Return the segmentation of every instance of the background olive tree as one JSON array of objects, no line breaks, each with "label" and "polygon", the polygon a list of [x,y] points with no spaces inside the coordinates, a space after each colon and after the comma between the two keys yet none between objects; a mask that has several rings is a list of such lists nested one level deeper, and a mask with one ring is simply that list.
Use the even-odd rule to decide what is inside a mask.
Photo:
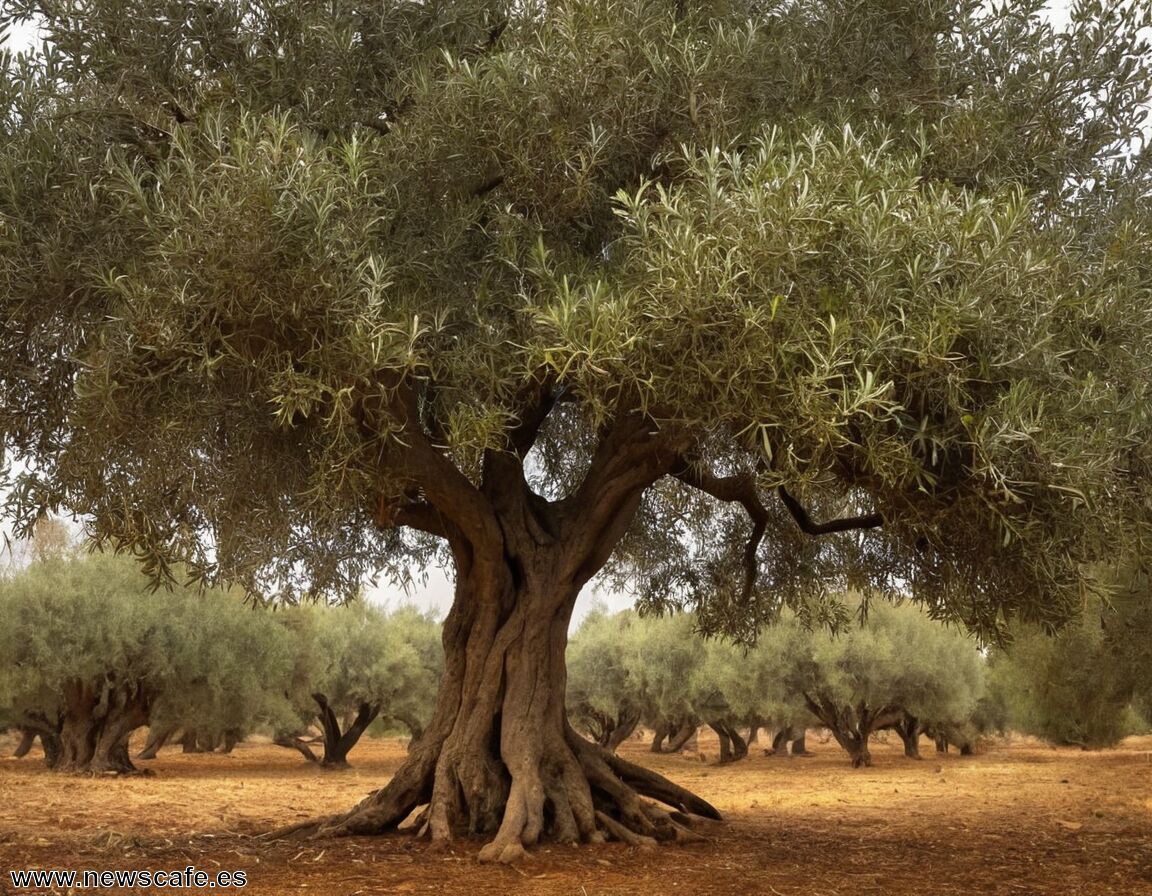
[{"label": "background olive tree", "polygon": [[[429,616],[409,607],[389,613],[360,600],[344,606],[306,605],[277,612],[276,617],[290,638],[294,660],[288,692],[293,714],[279,717],[277,742],[297,749],[308,759],[333,768],[348,767],[348,753],[377,718],[405,728],[414,739],[420,736],[430,717],[443,665],[439,625]],[[296,730],[318,722],[324,751],[317,757]]]},{"label": "background olive tree", "polygon": [[38,58],[4,56],[0,89],[0,444],[22,466],[6,504],[20,526],[59,505],[89,516],[93,536],[140,551],[160,576],[175,557],[201,578],[243,581],[255,592],[355,592],[378,567],[402,579],[412,562],[451,561],[457,592],[445,625],[445,674],[434,716],[409,759],[387,786],[353,810],[295,831],[346,835],[391,829],[421,807],[431,839],[483,833],[483,858],[513,861],[538,840],[682,838],[687,817],[718,814],[705,801],[580,739],[566,723],[564,647],[574,600],[594,575],[633,587],[644,606],[694,606],[700,626],[748,637],[789,603],[810,619],[844,620],[837,593],[910,591],[933,612],[988,632],[1014,616],[1054,625],[1069,617],[1105,556],[1141,556],[1149,504],[1149,155],[1127,151],[1140,134],[1150,89],[1143,5],[1086,0],[1059,34],[1039,16],[1040,0],[851,0],[790,3],[609,0],[394,2],[112,0],[80,7],[55,0],[8,0],[4,17],[39,16],[50,47]]},{"label": "background olive tree", "polygon": [[52,559],[32,564],[27,570],[0,583],[0,705],[5,705],[18,726],[40,733],[49,765],[64,771],[129,772],[136,770],[128,754],[128,738],[157,714],[162,721],[188,713],[199,723],[253,718],[277,700],[276,685],[286,678],[292,660],[269,617],[244,604],[238,596],[215,591],[197,593],[182,590],[151,592],[148,581],[129,558],[95,555],[67,559]]},{"label": "background olive tree", "polygon": [[1109,600],[1091,600],[1078,620],[1053,636],[1033,626],[1016,625],[1009,645],[992,655],[990,683],[1005,705],[1008,723],[1016,730],[1032,734],[1056,744],[1095,749],[1114,745],[1125,736],[1145,729],[1150,719],[1142,713],[1148,709],[1150,655],[1149,636],[1152,632],[1152,611],[1147,600],[1147,577],[1128,568],[1115,574],[1115,588]]}]

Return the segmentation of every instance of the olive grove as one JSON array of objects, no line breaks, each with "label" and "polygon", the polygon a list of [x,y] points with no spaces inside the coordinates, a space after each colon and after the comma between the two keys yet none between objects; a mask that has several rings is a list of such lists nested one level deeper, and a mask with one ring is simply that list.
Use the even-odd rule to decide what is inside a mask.
[{"label": "olive grove", "polygon": [[416,813],[415,830],[436,841],[483,836],[482,858],[512,862],[540,842],[690,838],[692,819],[718,815],[706,800],[579,737],[566,721],[564,652],[573,604],[592,577],[635,590],[641,605],[694,607],[701,627],[747,638],[789,605],[808,621],[845,621],[838,594],[908,592],[933,613],[990,633],[1019,617],[1053,627],[1070,616],[1107,556],[1141,556],[1150,510],[1149,156],[1138,146],[1151,87],[1142,5],[1084,0],[1063,33],[1046,24],[1039,0],[817,0],[801,3],[569,0],[547,2],[360,0],[6,0],[2,20],[38,17],[46,43],[41,53],[0,60],[0,434],[10,469],[7,514],[25,530],[43,510],[64,507],[90,520],[91,536],[145,556],[148,572],[241,583],[256,594],[353,593],[377,570],[398,580],[437,557],[454,569],[456,595],[444,627],[445,669],[434,714],[401,770],[354,809],[281,832],[318,836],[385,832]]},{"label": "olive grove", "polygon": [[[694,619],[689,615],[644,619],[631,612],[591,615],[579,628],[570,647],[569,708],[579,725],[596,733],[600,742],[612,749],[641,721],[656,729],[671,705],[679,708],[682,717],[711,726],[720,740],[720,762],[743,758],[749,751],[744,732],[761,727],[778,734],[774,748],[782,751],[784,741],[795,739],[812,723],[828,728],[856,766],[870,765],[869,737],[880,729],[895,729],[902,738],[907,756],[919,759],[919,737],[927,731],[945,733],[979,727],[977,711],[985,692],[985,661],[975,641],[954,627],[945,627],[914,606],[875,604],[862,619],[837,632],[806,627],[790,612],[760,632],[754,647],[746,647],[718,638],[705,639],[693,631]],[[652,683],[663,682],[663,701],[653,700]],[[624,719],[630,723],[624,732],[601,721]]]}]

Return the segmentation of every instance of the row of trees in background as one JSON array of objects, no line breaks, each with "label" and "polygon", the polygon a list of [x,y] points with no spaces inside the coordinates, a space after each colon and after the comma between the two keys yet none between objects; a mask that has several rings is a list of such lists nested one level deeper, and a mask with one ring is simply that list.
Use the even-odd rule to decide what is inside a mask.
[{"label": "row of trees in background", "polygon": [[[149,758],[179,731],[185,750],[226,749],[259,726],[269,729],[280,743],[298,748],[309,759],[339,768],[364,730],[379,717],[418,736],[430,715],[442,668],[439,624],[412,608],[389,613],[360,602],[337,608],[315,605],[262,610],[225,591],[161,590],[151,594],[136,564],[126,558],[99,555],[44,560],[0,584],[0,702],[0,723],[22,730],[24,751],[38,735],[49,765],[63,770],[128,772],[135,769],[127,748],[130,733],[148,724],[150,737],[141,756]],[[302,735],[316,724],[322,732],[323,753],[317,756]]]},{"label": "row of trees in background", "polygon": [[[1061,744],[1107,747],[1152,719],[1152,617],[1143,576],[1128,575],[1107,602],[1090,602],[1079,620],[1053,637],[1037,629],[1016,625],[1009,649],[982,650],[958,629],[941,625],[912,604],[873,603],[863,622],[836,634],[808,627],[789,614],[762,630],[754,648],[699,636],[692,614],[645,618],[632,611],[590,613],[569,647],[568,709],[575,725],[600,744],[614,749],[642,724],[654,730],[653,751],[678,751],[703,723],[719,736],[721,762],[744,757],[760,729],[774,731],[771,752],[803,753],[805,728],[825,726],[858,766],[871,764],[869,737],[881,728],[897,731],[909,756],[918,756],[921,734],[968,751],[978,735],[1012,728]],[[138,758],[153,758],[164,743],[178,739],[186,751],[228,749],[259,726],[316,763],[340,768],[364,731],[378,718],[419,738],[430,716],[443,666],[440,625],[410,607],[388,614],[361,601],[337,608],[315,604],[261,610],[224,591],[173,590],[151,593],[134,562],[101,554],[78,557],[54,549],[35,556],[27,570],[0,583],[0,725],[22,730],[21,754],[39,737],[49,765],[63,770],[131,771],[128,738],[138,727],[149,726],[149,738]]]},{"label": "row of trees in background", "polygon": [[1004,648],[981,649],[971,637],[931,619],[917,606],[873,603],[864,621],[837,634],[808,628],[791,615],[762,630],[754,648],[697,636],[691,615],[644,618],[632,611],[590,614],[576,635],[569,650],[568,702],[575,724],[602,745],[614,749],[642,724],[654,730],[653,751],[678,751],[700,724],[708,724],[719,737],[721,762],[741,758],[761,728],[775,731],[770,752],[804,752],[803,730],[812,724],[827,728],[856,766],[871,765],[870,735],[882,729],[898,732],[907,756],[918,758],[920,735],[928,735],[942,751],[952,744],[969,753],[979,736],[1011,730],[1038,736],[1056,744],[1095,748],[1113,745],[1126,735],[1147,729],[1152,713],[1152,612],[1139,596],[1148,583],[1135,576],[1117,588],[1108,602],[1093,600],[1079,619],[1053,637],[1036,627],[1016,625]]},{"label": "row of trees in background", "polygon": [[908,755],[918,755],[919,735],[929,729],[956,742],[969,743],[980,715],[985,689],[983,659],[973,639],[931,620],[914,606],[873,605],[865,623],[834,635],[825,630],[812,630],[790,615],[762,631],[754,648],[745,648],[727,641],[696,637],[691,615],[646,619],[632,612],[590,615],[575,637],[569,655],[569,705],[577,724],[605,746],[616,747],[641,722],[657,731],[654,749],[676,749],[681,745],[675,736],[664,746],[669,733],[707,724],[719,735],[721,761],[746,756],[749,739],[742,730],[774,729],[774,750],[783,750],[788,740],[798,740],[809,723],[827,727],[857,766],[872,764],[868,741],[875,730],[892,727],[902,734]]}]

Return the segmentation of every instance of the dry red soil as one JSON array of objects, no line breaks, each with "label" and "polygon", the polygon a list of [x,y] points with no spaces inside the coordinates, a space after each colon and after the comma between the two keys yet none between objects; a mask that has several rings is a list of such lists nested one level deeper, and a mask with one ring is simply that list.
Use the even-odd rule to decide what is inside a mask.
[{"label": "dry red soil", "polygon": [[[1152,894],[1152,738],[1129,739],[1117,750],[1098,752],[1054,749],[1026,740],[992,744],[978,757],[937,756],[926,742],[923,762],[902,758],[897,740],[874,747],[875,767],[854,771],[833,743],[808,742],[817,755],[799,759],[769,758],[753,746],[753,758],[720,768],[707,762],[711,745],[702,737],[703,755],[654,756],[639,742],[626,743],[621,752],[703,795],[725,814],[725,821],[707,826],[705,843],[643,851],[617,844],[589,847],[539,846],[526,864],[514,867],[480,865],[475,859],[480,842],[462,841],[439,853],[407,836],[266,842],[256,836],[279,825],[347,808],[390,776],[405,754],[400,741],[363,741],[352,754],[352,770],[329,773],[308,765],[295,753],[265,744],[243,744],[231,755],[184,755],[168,749],[148,765],[155,775],[123,778],[68,777],[47,771],[38,758],[0,759],[0,893],[15,895],[6,874],[10,868],[94,868],[245,870],[251,894],[313,893],[336,896],[360,894],[459,893],[471,896],[583,896],[730,893],[742,896],[828,896],[986,894]],[[13,743],[0,737],[0,752],[7,756]]]}]

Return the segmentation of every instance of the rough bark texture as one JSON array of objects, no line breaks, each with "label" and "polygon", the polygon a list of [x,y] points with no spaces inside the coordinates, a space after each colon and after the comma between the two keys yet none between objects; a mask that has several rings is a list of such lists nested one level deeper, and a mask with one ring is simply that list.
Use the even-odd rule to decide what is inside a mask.
[{"label": "rough bark texture", "polygon": [[906,712],[892,726],[901,738],[904,746],[904,754],[906,758],[918,759],[922,758],[919,751],[919,740],[922,729],[919,719]]},{"label": "rough bark texture", "polygon": [[734,726],[724,721],[715,721],[708,724],[718,736],[720,747],[719,762],[723,764],[746,758],[748,751],[748,744],[741,736]]},{"label": "rough bark texture", "polygon": [[128,739],[135,729],[146,724],[148,718],[149,698],[138,685],[121,683],[110,679],[97,685],[76,681],[69,684],[64,691],[64,710],[59,734],[60,756],[54,767],[63,771],[99,773],[130,773],[136,771],[128,754]]},{"label": "rough bark texture", "polygon": [[826,725],[842,748],[848,753],[855,768],[872,766],[872,759],[869,748],[869,740],[872,733],[880,728],[893,726],[903,715],[903,710],[899,707],[889,705],[873,708],[862,702],[852,706],[841,706],[825,694],[804,694],[808,709]]},{"label": "rough bark texture", "polygon": [[[492,569],[470,569],[458,582],[456,600],[444,626],[446,671],[431,724],[391,782],[348,813],[278,832],[320,835],[368,834],[394,829],[419,809],[412,826],[436,843],[471,834],[491,839],[480,853],[481,860],[515,861],[544,837],[559,842],[599,842],[607,837],[635,844],[691,837],[685,813],[719,819],[715,808],[662,777],[625,761],[581,737],[568,726],[564,703],[566,676],[564,661],[568,624],[579,587],[555,574],[565,568],[544,551],[530,564],[527,550],[521,564],[510,564],[494,577]],[[670,812],[644,801],[645,795],[671,806]]]},{"label": "rough bark texture", "polygon": [[806,732],[802,729],[797,737],[791,742],[791,756],[797,756],[804,757],[813,755],[806,747]]},{"label": "rough bark texture", "polygon": [[670,735],[666,749],[667,753],[677,753],[686,748],[697,734],[698,728],[698,720],[694,718],[686,718],[680,722],[674,733]]},{"label": "rough bark texture", "polygon": [[[660,427],[644,413],[622,412],[602,427],[581,483],[563,499],[551,501],[533,492],[524,478],[524,460],[559,395],[547,375],[532,387],[536,398],[527,402],[505,450],[485,452],[478,484],[467,478],[436,446],[422,423],[419,395],[399,385],[388,411],[403,424],[404,449],[388,462],[395,473],[414,484],[403,495],[382,495],[374,511],[381,526],[407,525],[444,539],[453,555],[457,591],[443,630],[445,669],[433,716],[423,736],[388,784],[347,813],[283,829],[272,836],[372,834],[394,829],[412,816],[411,827],[437,844],[468,834],[485,838],[481,860],[512,862],[541,840],[595,842],[611,837],[633,845],[694,837],[686,825],[689,814],[719,819],[716,809],[686,790],[580,737],[569,726],[565,709],[567,632],[574,603],[583,586],[602,568],[633,521],[644,492],[658,479],[690,468],[679,452],[689,443],[672,427]],[[726,483],[708,476],[705,484],[717,488]],[[660,808],[642,797],[649,797],[671,808]]]},{"label": "rough bark texture", "polygon": [[607,736],[601,745],[613,752],[634,733],[640,722],[640,712],[636,709],[626,708],[621,710]]}]

